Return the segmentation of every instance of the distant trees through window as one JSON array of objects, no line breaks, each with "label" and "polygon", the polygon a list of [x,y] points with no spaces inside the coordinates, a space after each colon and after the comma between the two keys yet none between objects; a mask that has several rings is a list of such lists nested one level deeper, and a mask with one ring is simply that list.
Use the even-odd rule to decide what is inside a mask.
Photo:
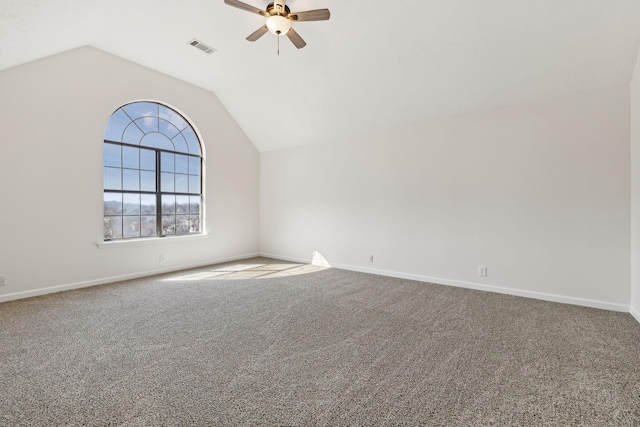
[{"label": "distant trees through window", "polygon": [[199,234],[202,229],[202,168],[203,162],[201,145],[196,133],[185,117],[169,107],[156,102],[135,102],[123,106],[114,112],[108,122],[104,134],[104,240],[124,239]]}]

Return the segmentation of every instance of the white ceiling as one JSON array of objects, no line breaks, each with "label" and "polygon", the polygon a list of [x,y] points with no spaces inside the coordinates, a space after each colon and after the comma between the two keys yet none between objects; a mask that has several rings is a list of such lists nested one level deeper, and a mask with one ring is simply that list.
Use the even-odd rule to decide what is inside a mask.
[{"label": "white ceiling", "polygon": [[[263,24],[263,17],[224,5],[223,0],[108,0],[0,0],[0,70],[86,44],[213,91],[260,151],[347,137],[354,134],[375,132],[440,117],[521,104],[536,100],[624,84],[630,81],[640,42],[640,0],[407,0],[385,1],[289,0],[291,11],[330,8],[330,21],[294,23],[296,29],[309,45],[298,51],[285,37],[281,41],[281,55],[276,57],[276,36],[268,34],[253,44],[244,38]],[[219,50],[210,56],[187,44],[194,37]],[[250,4],[264,9],[270,0],[246,0]]]}]

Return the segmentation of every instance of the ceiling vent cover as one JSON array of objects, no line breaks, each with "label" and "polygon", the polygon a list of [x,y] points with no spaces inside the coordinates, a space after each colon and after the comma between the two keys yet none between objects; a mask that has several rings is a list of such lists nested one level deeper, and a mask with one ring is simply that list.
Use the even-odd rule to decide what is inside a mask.
[{"label": "ceiling vent cover", "polygon": [[199,49],[208,54],[213,54],[217,50],[207,45],[196,39],[192,39],[189,43],[190,45],[195,47]]}]

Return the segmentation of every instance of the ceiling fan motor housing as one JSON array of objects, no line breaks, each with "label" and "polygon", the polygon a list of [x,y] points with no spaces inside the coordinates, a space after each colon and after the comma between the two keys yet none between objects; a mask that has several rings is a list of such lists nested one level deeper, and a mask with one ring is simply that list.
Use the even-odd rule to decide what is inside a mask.
[{"label": "ceiling fan motor housing", "polygon": [[267,11],[270,15],[275,16],[273,15],[288,16],[290,13],[290,9],[286,5],[284,0],[276,0],[267,6]]}]

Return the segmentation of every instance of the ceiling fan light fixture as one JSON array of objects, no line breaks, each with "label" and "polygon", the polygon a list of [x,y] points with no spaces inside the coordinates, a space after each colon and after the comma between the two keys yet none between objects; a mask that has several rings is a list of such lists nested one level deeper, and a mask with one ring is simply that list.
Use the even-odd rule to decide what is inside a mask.
[{"label": "ceiling fan light fixture", "polygon": [[290,30],[291,26],[290,21],[286,18],[282,16],[278,15],[274,15],[269,17],[266,21],[266,25],[270,32],[277,35],[284,35]]}]

